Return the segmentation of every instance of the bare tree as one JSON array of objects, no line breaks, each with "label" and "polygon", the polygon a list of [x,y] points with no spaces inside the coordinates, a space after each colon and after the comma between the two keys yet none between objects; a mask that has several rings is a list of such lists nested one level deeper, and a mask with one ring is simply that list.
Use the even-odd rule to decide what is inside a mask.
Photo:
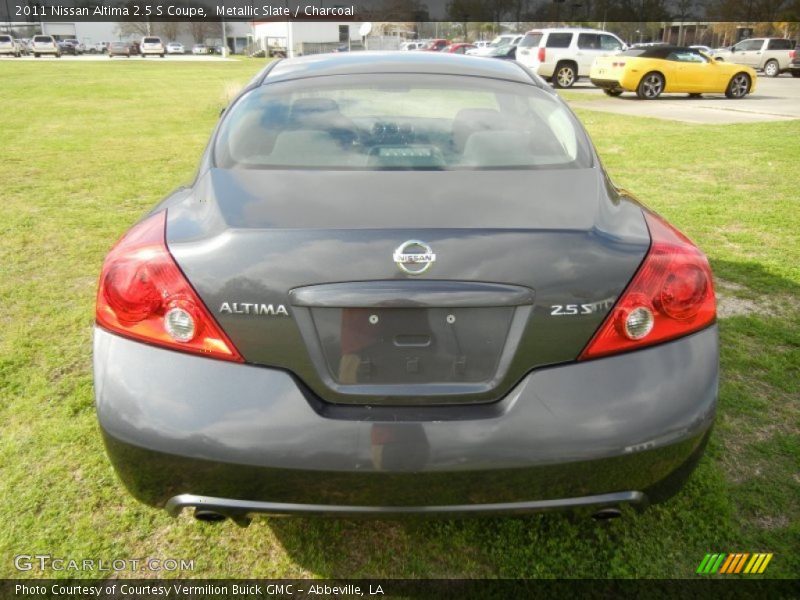
[{"label": "bare tree", "polygon": [[176,21],[168,21],[164,22],[155,23],[154,33],[155,31],[162,39],[165,42],[173,41],[177,39],[183,27],[183,23]]},{"label": "bare tree", "polygon": [[213,23],[202,21],[190,21],[189,26],[190,32],[196,44],[197,43],[205,43],[206,39],[212,34],[212,28],[216,25]]},{"label": "bare tree", "polygon": [[127,21],[118,23],[116,27],[117,32],[120,37],[141,37],[148,34],[148,26],[147,22],[141,21]]}]

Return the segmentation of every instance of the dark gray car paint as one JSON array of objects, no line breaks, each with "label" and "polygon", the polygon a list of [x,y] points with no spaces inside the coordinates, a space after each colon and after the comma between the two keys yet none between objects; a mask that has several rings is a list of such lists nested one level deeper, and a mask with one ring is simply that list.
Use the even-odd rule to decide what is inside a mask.
[{"label": "dark gray car paint", "polygon": [[570,497],[651,488],[691,458],[709,428],[715,411],[718,375],[716,325],[688,337],[632,353],[582,363],[538,369],[526,377],[498,404],[446,407],[335,407],[313,396],[291,374],[283,370],[211,360],[145,345],[96,329],[94,343],[97,414],[112,459],[124,482],[139,499],[161,506],[172,496],[185,493],[263,501],[330,504],[415,505],[507,502]]},{"label": "dark gray car paint", "polygon": [[[576,170],[475,171],[471,172],[227,171],[213,168],[196,183],[193,193],[168,208],[167,238],[170,251],[215,317],[248,362],[292,370],[318,395],[331,402],[380,404],[492,402],[504,396],[526,373],[537,366],[575,360],[638,267],[649,246],[649,236],[640,206],[608,185],[600,168]],[[401,387],[373,389],[329,385],[325,366],[316,360],[304,340],[316,334],[300,328],[304,320],[292,306],[291,289],[346,282],[357,295],[361,281],[475,281],[531,288],[535,297],[528,319],[511,332],[520,341],[503,377],[477,389],[443,385],[424,391]],[[392,260],[393,250],[408,239],[421,239],[433,247],[438,259],[425,274],[414,276],[403,273]],[[225,302],[285,305],[290,317],[220,313]],[[552,316],[552,305],[596,304],[591,314]],[[484,190],[500,190],[496,196],[487,198]],[[378,191],[392,190],[388,199]]]},{"label": "dark gray car paint", "polygon": [[[405,508],[461,507],[469,511],[501,506],[510,511],[664,499],[676,491],[701,455],[714,418],[718,376],[717,326],[677,340],[627,354],[580,363],[572,362],[604,318],[605,311],[562,320],[549,314],[550,305],[606,301],[617,297],[640,263],[650,242],[640,205],[607,179],[596,156],[593,170],[552,172],[367,173],[321,172],[217,173],[207,149],[194,184],[166,198],[153,212],[168,209],[168,245],[208,306],[250,361],[275,367],[229,363],[165,350],[95,329],[94,352],[97,413],[107,448],[118,474],[133,494],[152,505],[196,506],[216,497],[221,509],[236,499],[258,511],[278,506],[288,513],[336,506],[349,513],[362,507]],[[291,290],[355,280],[453,285],[474,281],[530,288],[533,304],[508,375],[490,392],[455,396],[456,405],[396,396],[381,404],[334,392],[324,384],[292,318],[248,319],[221,317],[216,303],[240,294],[292,306]],[[344,72],[454,72],[453,58],[427,53],[397,53],[377,60],[361,56],[317,57],[268,65],[242,92],[274,81]],[[403,240],[421,237],[436,248],[438,264],[422,277],[403,276],[391,261],[391,251]],[[531,84],[555,95],[540,79],[516,63],[455,57],[472,74]],[[369,198],[387,194],[398,200],[376,206]]]},{"label": "dark gray car paint", "polygon": [[[168,208],[167,243],[178,264],[247,362],[289,369],[322,398],[332,403],[385,404],[478,403],[496,401],[534,367],[575,360],[637,269],[649,246],[649,236],[640,205],[610,184],[594,155],[591,169],[527,169],[463,171],[229,170],[214,168],[211,150],[215,133],[190,193],[180,192],[180,199],[167,199],[160,208]],[[361,282],[411,280],[451,282],[468,281],[522,286],[532,290],[536,300],[526,310],[518,310],[503,353],[506,358],[493,377],[476,386],[466,386],[443,377],[432,386],[333,385],[330,370],[315,348],[316,331],[304,310],[293,308],[290,293],[295,288],[337,283],[350,285],[356,294]],[[389,52],[335,59],[315,57],[278,63],[255,78],[249,87],[325,75],[414,72],[415,64],[421,73],[458,73],[464,76],[490,78],[550,89],[519,64],[471,58],[455,63],[452,57],[408,57]],[[392,260],[393,250],[408,239],[421,239],[433,247],[438,261],[421,276],[402,273]],[[224,303],[259,303],[287,308],[289,317],[220,312]],[[551,316],[556,305],[590,305],[591,313],[568,316]]]}]

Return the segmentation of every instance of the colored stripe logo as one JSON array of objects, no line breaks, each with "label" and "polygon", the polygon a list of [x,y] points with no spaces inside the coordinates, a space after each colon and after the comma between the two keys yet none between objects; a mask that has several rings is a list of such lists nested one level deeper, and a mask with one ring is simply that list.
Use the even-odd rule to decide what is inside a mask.
[{"label": "colored stripe logo", "polygon": [[699,574],[760,574],[765,572],[767,566],[773,557],[773,553],[738,553],[726,554],[720,553],[714,554],[708,553],[701,562],[696,571]]}]

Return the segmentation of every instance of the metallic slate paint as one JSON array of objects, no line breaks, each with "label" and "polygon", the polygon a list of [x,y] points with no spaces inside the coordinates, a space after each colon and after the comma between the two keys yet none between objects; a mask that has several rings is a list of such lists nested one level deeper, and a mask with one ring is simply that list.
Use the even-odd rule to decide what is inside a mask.
[{"label": "metallic slate paint", "polygon": [[571,365],[541,368],[529,374],[497,404],[439,407],[334,407],[314,396],[291,374],[283,370],[204,359],[142,344],[96,329],[94,343],[97,413],[111,459],[126,486],[139,500],[162,507],[170,497],[186,493],[246,500],[297,503],[389,506],[511,502],[574,497],[629,490],[646,492],[692,458],[711,426],[716,406],[718,370],[716,325],[685,338],[635,352]]},{"label": "metallic slate paint", "polygon": [[[443,389],[436,401],[446,403],[491,402],[503,397],[530,368],[574,360],[603,320],[611,304],[624,289],[649,248],[649,236],[640,205],[609,187],[600,168],[569,171],[386,172],[314,171],[225,171],[213,168],[197,182],[194,193],[168,209],[167,241],[171,252],[208,307],[236,300],[291,305],[290,290],[307,286],[349,281],[356,295],[361,281],[471,281],[527,286],[536,298],[510,367],[492,389],[465,391]],[[327,386],[321,364],[313,359],[302,339],[310,334],[301,330],[303,319],[257,319],[228,314],[214,314],[247,362],[291,370],[319,396],[336,403],[430,403],[433,398],[410,388],[371,394]],[[394,249],[406,239],[423,238],[437,253],[437,262],[423,274],[412,276],[401,273],[392,259]],[[552,304],[587,304],[608,302],[603,310],[566,319],[550,315]],[[377,210],[371,191],[385,188],[403,200],[402,207],[386,201]],[[503,190],[499,196],[487,199],[483,190]]]},{"label": "metallic slate paint", "polygon": [[[183,354],[137,342],[95,328],[94,367],[97,414],[110,458],[124,483],[137,498],[155,506],[216,505],[233,516],[251,511],[377,514],[448,506],[456,512],[538,510],[601,503],[660,501],[675,493],[701,456],[714,419],[718,377],[717,326],[674,341],[625,354],[579,363],[575,360],[645,256],[650,240],[639,203],[608,180],[595,153],[592,169],[416,172],[225,171],[214,168],[211,152],[215,131],[192,186],[177,190],[151,211],[168,210],[167,242],[180,267],[250,364],[240,365]],[[475,281],[530,289],[524,322],[517,324],[518,346],[503,378],[484,390],[443,389],[427,398],[398,394],[372,397],[330,387],[303,341],[302,319],[217,314],[222,301],[285,304],[290,312],[307,310],[301,289],[336,283],[340,297],[361,297],[378,281],[403,284],[408,279],[392,261],[392,251],[407,239],[423,239],[438,256],[430,271],[412,278],[438,289]],[[452,73],[529,84],[556,95],[540,78],[514,62],[420,53],[354,54],[271,62],[241,93],[272,82],[348,73]],[[550,305],[599,303],[604,309],[575,317],[551,316]],[[374,203],[374,194],[389,194],[403,201]]]}]

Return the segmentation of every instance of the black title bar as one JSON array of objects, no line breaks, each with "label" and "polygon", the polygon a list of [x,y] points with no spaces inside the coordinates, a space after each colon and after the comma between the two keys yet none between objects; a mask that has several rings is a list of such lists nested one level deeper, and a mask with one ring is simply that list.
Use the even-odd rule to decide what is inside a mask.
[{"label": "black title bar", "polygon": [[789,0],[758,2],[743,0],[314,0],[0,0],[0,23],[94,21],[256,21],[330,20],[368,22],[427,22],[431,21],[517,23],[611,22],[800,22],[800,2]]}]

